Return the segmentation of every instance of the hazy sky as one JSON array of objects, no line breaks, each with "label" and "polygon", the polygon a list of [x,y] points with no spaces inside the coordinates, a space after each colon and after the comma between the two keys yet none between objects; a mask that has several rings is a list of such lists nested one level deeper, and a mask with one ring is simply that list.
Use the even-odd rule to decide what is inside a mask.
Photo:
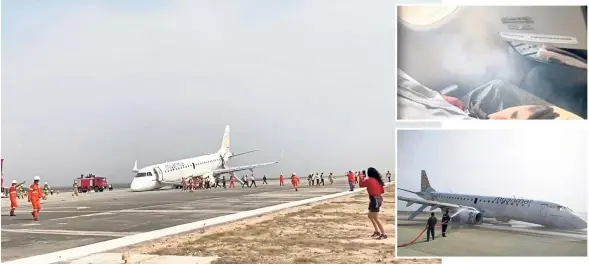
[{"label": "hazy sky", "polygon": [[[517,196],[530,199],[550,201],[562,204],[578,212],[585,212],[587,207],[588,149],[588,130],[568,130],[465,130],[461,131],[445,130],[402,130],[398,131],[397,174],[398,188],[420,191],[420,171],[425,168],[431,185],[436,191],[509,197]],[[410,193],[399,191],[398,195],[413,197]],[[406,202],[400,202],[399,209],[406,210]],[[419,205],[412,205],[410,209],[417,209]]]},{"label": "hazy sky", "polygon": [[2,155],[5,159],[5,179],[31,180],[35,174],[54,185],[70,184],[75,176],[89,172],[110,177],[111,181],[129,182],[133,176],[131,169],[136,158],[141,166],[217,151],[219,147],[225,124],[231,125],[232,151],[239,152],[258,148],[262,151],[232,160],[229,165],[241,165],[276,160],[284,149],[283,163],[259,170],[255,174],[308,173],[313,171],[338,172],[372,166],[385,170],[394,168],[393,85],[394,4],[389,1],[218,1],[25,1],[2,1]]}]

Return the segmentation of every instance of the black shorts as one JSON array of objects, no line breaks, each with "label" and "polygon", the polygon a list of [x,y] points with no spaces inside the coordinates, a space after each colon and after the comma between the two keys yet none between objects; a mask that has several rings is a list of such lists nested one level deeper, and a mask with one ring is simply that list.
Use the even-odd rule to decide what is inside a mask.
[{"label": "black shorts", "polygon": [[369,208],[369,212],[380,212],[380,208],[382,204],[383,200],[383,197],[381,196],[369,196],[369,201],[370,199],[368,210]]}]

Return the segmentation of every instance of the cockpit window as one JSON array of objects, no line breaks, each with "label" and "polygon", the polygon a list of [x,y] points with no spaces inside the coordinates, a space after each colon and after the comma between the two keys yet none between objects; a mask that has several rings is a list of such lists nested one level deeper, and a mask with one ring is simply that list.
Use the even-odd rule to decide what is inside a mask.
[{"label": "cockpit window", "polygon": [[150,173],[146,172],[142,172],[138,173],[135,177],[139,177],[150,176]]},{"label": "cockpit window", "polygon": [[562,206],[557,206],[557,211],[564,212],[572,212],[572,210],[566,207]]}]

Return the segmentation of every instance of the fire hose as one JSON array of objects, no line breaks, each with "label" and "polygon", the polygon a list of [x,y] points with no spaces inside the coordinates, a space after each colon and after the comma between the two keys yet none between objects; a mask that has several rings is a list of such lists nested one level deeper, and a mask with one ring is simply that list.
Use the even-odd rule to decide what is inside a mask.
[{"label": "fire hose", "polygon": [[[427,229],[427,227],[423,229],[420,234],[411,241],[410,242],[403,244],[397,246],[399,247],[405,247],[414,244],[423,234]],[[445,224],[449,221],[446,221],[436,225],[434,226],[440,226]]]}]

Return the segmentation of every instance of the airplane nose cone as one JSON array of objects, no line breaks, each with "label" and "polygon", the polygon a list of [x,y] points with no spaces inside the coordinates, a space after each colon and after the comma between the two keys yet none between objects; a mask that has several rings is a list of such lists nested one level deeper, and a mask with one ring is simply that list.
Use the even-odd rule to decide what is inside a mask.
[{"label": "airplane nose cone", "polygon": [[578,227],[576,228],[582,229],[586,229],[587,227],[587,222],[585,220],[578,216],[575,216],[575,222],[574,220],[576,226]]},{"label": "airplane nose cone", "polygon": [[143,191],[144,187],[142,183],[136,179],[134,179],[131,183],[130,187],[131,191]]}]

